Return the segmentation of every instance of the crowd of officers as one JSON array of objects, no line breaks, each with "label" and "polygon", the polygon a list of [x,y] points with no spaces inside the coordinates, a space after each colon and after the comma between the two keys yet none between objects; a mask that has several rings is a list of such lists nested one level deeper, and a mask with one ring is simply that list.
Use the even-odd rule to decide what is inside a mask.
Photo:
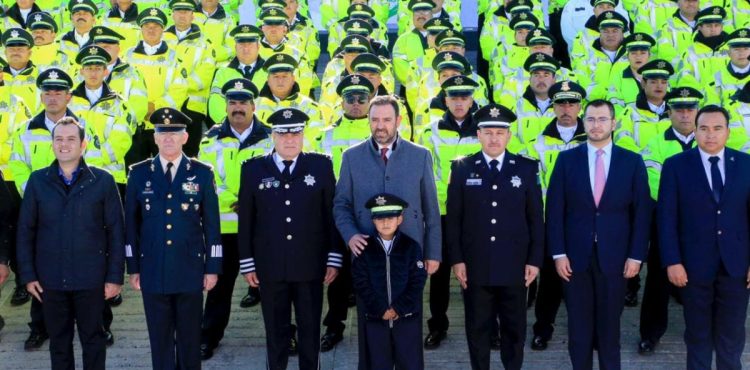
[{"label": "crowd of officers", "polygon": [[[480,50],[476,69],[466,55],[469,41],[462,32],[459,0],[400,0],[392,10],[388,0],[321,0],[321,25],[328,30],[328,50],[323,50],[305,0],[258,0],[256,25],[239,23],[239,0],[105,1],[5,0],[0,25],[2,49],[0,92],[0,168],[17,210],[32,172],[47,167],[53,160],[51,128],[62,117],[74,117],[85,129],[87,163],[111,172],[123,199],[128,192],[128,166],[156,155],[153,119],[160,109],[170,108],[186,115],[188,137],[183,153],[212,166],[216,178],[224,272],[206,300],[201,338],[202,359],[211,358],[229,321],[230,303],[236,274],[251,267],[237,256],[238,213],[236,213],[242,164],[249,159],[273,151],[268,120],[281,109],[296,108],[305,114],[304,149],[330,156],[337,177],[344,150],[371,136],[367,105],[376,96],[398,94],[403,119],[398,136],[429,148],[434,161],[434,173],[443,224],[451,162],[480,150],[474,112],[493,101],[515,113],[508,150],[538,160],[541,189],[544,197],[558,153],[586,142],[581,108],[585,102],[603,98],[614,104],[617,123],[613,143],[644,156],[652,198],[657,198],[661,168],[667,158],[694,147],[695,117],[699,107],[714,103],[730,111],[728,147],[747,152],[750,148],[750,4],[746,1],[595,0],[579,4],[577,19],[566,19],[566,1],[542,2],[535,0],[479,0]],[[536,313],[531,349],[544,350],[552,335],[563,292],[550,255],[545,258],[538,282],[531,285],[527,303]],[[640,353],[651,353],[666,329],[666,306],[670,295],[663,269],[649,269],[642,308]],[[342,340],[347,309],[354,303],[347,255],[340,275],[328,289],[328,309],[320,350],[329,351]],[[450,265],[445,264],[430,278],[427,350],[439,347],[448,330]],[[33,300],[27,350],[39,348],[47,338],[40,301]],[[104,308],[104,330],[111,345],[112,308],[122,301],[118,294]],[[626,305],[638,305],[639,278],[629,280]],[[31,298],[19,279],[11,303],[21,306]],[[262,300],[258,290],[252,287],[241,303],[247,308]],[[396,40],[389,40],[387,22],[394,12],[399,22]],[[561,24],[578,24],[575,37],[564,37]],[[0,262],[15,270],[13,253],[0,256]],[[659,266],[658,253],[650,253],[647,263]],[[319,65],[323,51],[331,55],[327,66]],[[495,327],[490,345],[501,347]],[[296,339],[292,332],[289,351],[296,352]]]}]

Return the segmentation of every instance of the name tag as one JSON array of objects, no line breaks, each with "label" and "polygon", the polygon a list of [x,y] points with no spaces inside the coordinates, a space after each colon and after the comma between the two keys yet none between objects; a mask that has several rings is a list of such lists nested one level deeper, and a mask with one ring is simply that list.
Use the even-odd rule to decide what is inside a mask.
[{"label": "name tag", "polygon": [[481,178],[477,179],[476,178],[474,179],[467,179],[466,181],[466,185],[469,186],[478,186],[482,185],[482,180]]}]

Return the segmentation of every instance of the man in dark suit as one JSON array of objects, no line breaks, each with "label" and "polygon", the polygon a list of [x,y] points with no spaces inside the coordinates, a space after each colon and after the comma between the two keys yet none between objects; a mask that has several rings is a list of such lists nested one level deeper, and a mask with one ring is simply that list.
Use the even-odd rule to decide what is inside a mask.
[{"label": "man in dark suit", "polygon": [[319,368],[320,325],[323,295],[323,283],[330,284],[335,278],[342,263],[343,246],[338,240],[332,213],[335,182],[332,162],[329,157],[315,153],[303,153],[304,131],[308,116],[297,108],[280,109],[268,117],[268,121],[272,126],[272,138],[274,142],[274,152],[245,162],[242,167],[238,203],[238,243],[240,270],[251,287],[261,287],[263,297],[261,305],[266,332],[267,352],[267,365],[269,369],[280,370],[287,368],[291,333],[291,310],[294,305],[298,334],[299,367],[303,370]]},{"label": "man in dark suit", "polygon": [[[10,275],[9,260],[11,245],[11,233],[14,231],[11,224],[13,218],[13,198],[6,184],[0,171],[0,289]],[[0,331],[4,327],[5,322],[2,316],[0,316]]]},{"label": "man in dark suit", "polygon": [[182,149],[188,138],[185,127],[191,120],[180,111],[170,108],[158,108],[149,118],[155,129],[154,138],[159,150],[156,156],[131,166],[126,192],[126,262],[131,286],[142,293],[151,349],[152,365],[153,369],[200,369],[200,352],[201,324],[204,290],[209,291],[215,286],[222,267],[223,250],[221,241],[219,209],[213,172],[210,166],[184,155]]},{"label": "man in dark suit", "polygon": [[683,303],[686,326],[684,338],[687,348],[687,369],[711,369],[714,350],[717,369],[742,369],[741,357],[745,342],[745,324],[748,305],[750,282],[750,158],[747,154],[725,147],[729,134],[729,113],[724,109],[713,104],[698,110],[695,137],[698,147],[670,157],[664,164],[660,181],[657,212],[661,258],[670,282],[679,288]]},{"label": "man in dark suit", "polygon": [[83,355],[83,368],[105,370],[106,349],[103,322],[104,301],[119,294],[123,282],[124,240],[123,209],[114,179],[107,171],[88,166],[82,157],[86,144],[83,127],[73,117],[65,117],[57,122],[52,129],[54,160],[50,166],[33,172],[27,182],[18,222],[17,253],[20,278],[30,292],[42,305],[44,320],[50,338],[50,350],[51,369],[75,369],[73,347],[74,327],[77,327]]},{"label": "man in dark suit", "polygon": [[517,118],[511,111],[500,105],[490,104],[477,111],[473,117],[477,125],[477,136],[481,144],[481,151],[471,156],[457,159],[452,163],[450,180],[447,191],[446,238],[450,262],[463,290],[465,309],[466,332],[472,368],[486,370],[490,369],[490,341],[493,322],[499,313],[501,357],[505,369],[522,369],[526,327],[526,288],[536,277],[543,260],[544,246],[543,204],[536,161],[507,152],[506,146],[511,136],[510,124]]},{"label": "man in dark suit", "polygon": [[594,347],[598,350],[599,366],[604,369],[620,369],[620,318],[624,305],[626,280],[638,274],[648,248],[649,225],[652,207],[645,167],[640,155],[613,145],[611,135],[616,125],[612,103],[595,99],[585,109],[584,124],[588,138],[586,144],[560,153],[551,176],[546,204],[547,238],[550,253],[554,258],[557,272],[562,279],[569,326],[569,352],[574,369],[592,369]]}]

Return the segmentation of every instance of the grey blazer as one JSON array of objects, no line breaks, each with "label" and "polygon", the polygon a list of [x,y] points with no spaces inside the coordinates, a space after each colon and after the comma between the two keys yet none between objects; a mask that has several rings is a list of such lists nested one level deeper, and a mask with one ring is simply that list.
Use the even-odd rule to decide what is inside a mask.
[{"label": "grey blazer", "polygon": [[376,194],[386,192],[397,196],[408,202],[409,206],[404,212],[404,223],[399,227],[401,231],[422,245],[424,259],[441,261],[441,225],[437,194],[433,171],[433,160],[429,151],[425,148],[405,140],[399,137],[386,166],[376,149],[374,141],[370,138],[348,149],[343,153],[341,169],[334,199],[334,218],[338,229],[346,244],[356,233],[375,235],[376,231],[369,212],[364,206],[367,200]]}]

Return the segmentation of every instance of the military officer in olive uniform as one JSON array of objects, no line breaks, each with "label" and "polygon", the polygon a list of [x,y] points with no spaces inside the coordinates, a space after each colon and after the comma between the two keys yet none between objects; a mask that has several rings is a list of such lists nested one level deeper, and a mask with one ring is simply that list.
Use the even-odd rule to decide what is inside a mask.
[{"label": "military officer in olive uniform", "polygon": [[283,108],[269,116],[268,121],[272,126],[273,153],[251,159],[242,165],[238,206],[238,246],[240,262],[240,271],[251,286],[260,286],[263,297],[261,305],[266,332],[267,352],[267,368],[274,370],[287,369],[291,331],[291,311],[294,304],[298,335],[299,369],[319,369],[319,344],[324,281],[327,285],[334,280],[342,263],[343,246],[335,228],[332,211],[335,188],[335,178],[331,159],[321,154],[302,152],[305,127],[308,117],[305,113],[294,108]]},{"label": "military officer in olive uniform", "polygon": [[186,126],[191,122],[187,116],[173,108],[159,108],[149,118],[155,129],[154,139],[159,149],[157,157],[132,165],[128,181],[126,200],[126,258],[131,287],[142,292],[152,354],[152,368],[157,369],[200,369],[200,345],[203,290],[212,290],[222,267],[222,249],[218,200],[212,168],[208,165],[187,157],[181,151],[187,140]]}]

